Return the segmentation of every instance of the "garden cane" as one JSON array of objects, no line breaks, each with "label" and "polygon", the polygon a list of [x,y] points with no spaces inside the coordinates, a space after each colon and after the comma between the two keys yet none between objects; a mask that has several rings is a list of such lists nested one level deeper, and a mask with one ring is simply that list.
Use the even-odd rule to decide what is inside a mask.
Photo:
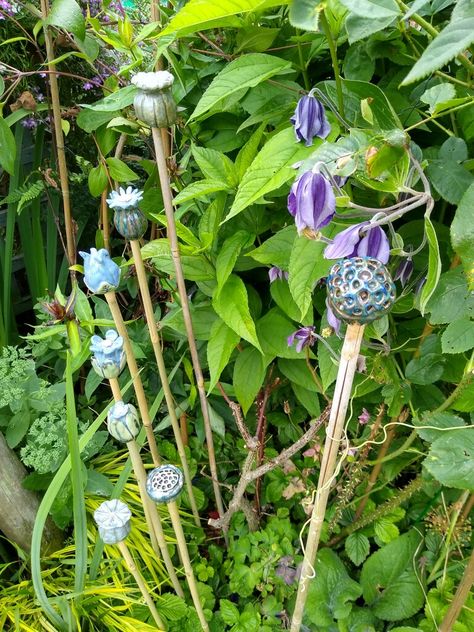
[{"label": "garden cane", "polygon": [[173,399],[162,351],[161,342],[156,324],[154,312],[140,247],[139,240],[145,232],[149,222],[137,206],[144,195],[141,191],[129,187],[125,190],[113,191],[107,201],[110,207],[114,209],[114,224],[117,230],[131,245],[141,296],[145,312],[148,329],[168,410],[185,479],[187,493],[196,525],[200,526],[199,513],[194,495],[188,463],[176,413]]},{"label": "garden cane", "polygon": [[137,86],[138,90],[134,100],[134,108],[138,117],[151,126],[155,152],[166,218],[168,238],[175,271],[177,284],[183,315],[200,401],[203,418],[212,480],[217,509],[220,516],[224,515],[224,509],[218,481],[216,459],[208,404],[204,384],[204,380],[194,336],[192,320],[186,289],[180,254],[173,208],[173,202],[161,130],[170,127],[175,123],[177,108],[170,90],[174,80],[173,75],[166,71],[146,73],[138,73],[132,79],[132,83]]},{"label": "garden cane", "polygon": [[343,430],[360,348],[366,324],[384,315],[392,306],[395,296],[395,288],[392,280],[384,265],[376,259],[365,257],[356,257],[338,261],[332,266],[327,279],[329,305],[336,316],[348,324],[343,345],[329,421],[314,506],[312,513],[291,628],[291,632],[298,632],[301,626],[310,580],[314,575],[314,566],[328,499],[335,474],[338,452]]},{"label": "garden cane", "polygon": [[148,474],[147,481],[147,491],[150,497],[154,502],[167,504],[177,541],[178,550],[183,564],[188,584],[195,607],[204,632],[209,632],[209,628],[203,610],[200,600],[196,582],[192,567],[177,505],[175,501],[181,492],[184,484],[183,474],[179,468],[173,465],[164,465],[154,469]]},{"label": "garden cane", "polygon": [[114,499],[112,500],[103,502],[94,513],[94,517],[101,537],[105,544],[112,545],[117,545],[128,568],[135,580],[152,615],[155,622],[160,630],[167,630],[159,615],[143,578],[136,567],[131,554],[125,542],[126,538],[130,532],[130,524],[131,512],[127,505],[119,500]]}]

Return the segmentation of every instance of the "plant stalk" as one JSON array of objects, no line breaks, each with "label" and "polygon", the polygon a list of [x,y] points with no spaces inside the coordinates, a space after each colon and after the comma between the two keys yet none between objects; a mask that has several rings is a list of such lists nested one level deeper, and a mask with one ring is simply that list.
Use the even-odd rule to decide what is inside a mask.
[{"label": "plant stalk", "polygon": [[161,464],[161,460],[158,451],[149,412],[142,381],[125,324],[114,291],[111,291],[104,294],[110,310],[118,332],[124,341],[124,348],[126,353],[127,363],[133,383],[142,422],[145,428],[146,434],[154,465],[157,466]]},{"label": "plant stalk", "polygon": [[166,630],[166,628],[158,613],[144,580],[138,570],[128,547],[125,541],[117,542],[117,545],[128,568],[128,569],[134,578],[153,617],[153,618],[159,629],[162,632]]},{"label": "plant stalk", "polygon": [[204,384],[204,380],[193,331],[192,321],[181,262],[175,222],[172,197],[164,148],[160,131],[157,127],[152,127],[153,139],[162,193],[167,221],[167,233],[176,274],[176,278],[187,335],[200,401],[203,418],[213,487],[218,513],[223,517],[224,509],[218,479],[215,452],[208,405]]},{"label": "plant stalk", "polygon": [[301,627],[310,580],[314,575],[314,566],[331,485],[335,475],[339,447],[344,427],[346,413],[352,389],[352,385],[365,326],[357,323],[352,323],[347,326],[336,383],[326,436],[326,441],[321,466],[315,502],[311,517],[309,530],[293,616],[290,628],[291,632],[298,632]]},{"label": "plant stalk", "polygon": [[439,632],[451,632],[469,594],[474,581],[474,549],[473,549],[467,565],[450,606],[439,628]]},{"label": "plant stalk", "polygon": [[320,21],[322,29],[327,39],[334,73],[338,100],[339,114],[345,119],[345,114],[343,92],[343,88],[337,55],[337,44],[333,37],[329,24],[325,15],[324,11],[321,11],[320,16]]},{"label": "plant stalk", "polygon": [[196,525],[199,527],[200,523],[199,513],[194,495],[188,462],[176,413],[174,401],[167,374],[165,362],[163,356],[160,337],[157,329],[153,307],[149,289],[144,265],[138,240],[132,240],[130,242],[142,300],[145,312],[146,319],[150,337],[168,410],[183,471],[188,496]]}]

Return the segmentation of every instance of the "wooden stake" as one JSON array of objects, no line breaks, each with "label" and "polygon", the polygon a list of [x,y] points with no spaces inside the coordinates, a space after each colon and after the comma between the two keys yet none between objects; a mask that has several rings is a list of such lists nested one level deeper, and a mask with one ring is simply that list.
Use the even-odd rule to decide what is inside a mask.
[{"label": "wooden stake", "polygon": [[157,329],[154,312],[139,243],[137,240],[130,241],[142,300],[145,312],[150,338],[154,352],[160,378],[175,438],[176,444],[182,467],[188,496],[190,503],[194,519],[196,525],[200,527],[200,519],[196,501],[194,495],[188,463],[177,417],[175,409],[174,401],[169,382],[161,346],[161,340]]}]

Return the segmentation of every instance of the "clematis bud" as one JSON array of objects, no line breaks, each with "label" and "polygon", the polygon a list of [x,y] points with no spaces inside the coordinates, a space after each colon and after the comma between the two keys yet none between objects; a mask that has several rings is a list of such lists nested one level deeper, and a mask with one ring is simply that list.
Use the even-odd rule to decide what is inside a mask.
[{"label": "clematis bud", "polygon": [[155,72],[140,72],[133,76],[131,82],[139,89],[134,100],[134,106],[137,117],[152,127],[164,128],[173,125],[176,119],[177,110],[175,102],[171,92],[171,87],[174,81],[173,75],[166,71],[159,71]]},{"label": "clematis bud", "polygon": [[297,141],[305,140],[305,146],[312,146],[314,137],[323,139],[327,137],[331,129],[326,117],[325,111],[323,105],[311,94],[301,97],[297,105],[293,116],[290,120],[294,126]]},{"label": "clematis bud", "polygon": [[124,367],[126,362],[126,357],[123,346],[123,339],[115,330],[111,329],[106,332],[104,339],[97,335],[92,336],[90,346],[90,350],[93,355],[91,359],[92,366],[97,374],[106,379],[117,378],[120,374]]},{"label": "clematis bud", "polygon": [[103,294],[114,290],[118,287],[120,280],[120,268],[110,257],[110,255],[106,249],[99,249],[91,248],[90,253],[83,251],[78,252],[84,260],[84,281],[88,289],[95,294]]},{"label": "clematis bud", "polygon": [[130,186],[126,190],[122,188],[118,191],[113,191],[107,200],[108,206],[114,210],[114,224],[118,232],[127,240],[136,240],[141,238],[146,231],[149,222],[137,206],[143,197],[143,192]]},{"label": "clematis bud", "polygon": [[402,260],[397,269],[393,277],[394,281],[400,280],[402,287],[404,287],[410,278],[413,272],[413,263],[410,257]]},{"label": "clematis bud", "polygon": [[346,257],[370,257],[378,260],[384,264],[388,262],[390,249],[388,239],[384,231],[378,226],[371,227],[369,222],[364,222],[350,227],[337,234],[332,243],[327,246],[324,252],[325,259],[338,259]]},{"label": "clematis bud", "polygon": [[323,174],[313,170],[305,173],[296,180],[292,186],[288,198],[288,209],[290,213],[295,218],[295,222],[299,235],[306,229],[317,231],[328,224],[334,216],[336,209],[336,203],[334,193],[330,183]]},{"label": "clematis bud", "polygon": [[288,280],[288,276],[289,276],[288,272],[287,272],[276,266],[274,266],[270,268],[268,272],[270,283],[272,283],[278,279],[281,280]]},{"label": "clematis bud", "polygon": [[103,502],[94,513],[94,519],[98,527],[99,534],[105,544],[116,544],[124,540],[130,532],[130,527],[131,512],[126,504],[117,499],[113,499],[108,501]]}]

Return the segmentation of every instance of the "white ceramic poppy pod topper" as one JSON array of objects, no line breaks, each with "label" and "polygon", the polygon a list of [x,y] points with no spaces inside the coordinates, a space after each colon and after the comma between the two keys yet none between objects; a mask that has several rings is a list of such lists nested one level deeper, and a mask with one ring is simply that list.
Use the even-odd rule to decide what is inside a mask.
[{"label": "white ceramic poppy pod topper", "polygon": [[157,503],[168,503],[174,501],[180,494],[183,488],[184,482],[184,477],[181,469],[173,465],[163,465],[153,469],[148,475],[147,479],[146,488],[148,494],[153,501]]},{"label": "white ceramic poppy pod topper", "polygon": [[125,503],[117,499],[113,499],[108,501],[103,502],[94,513],[94,519],[98,527],[99,534],[105,544],[116,544],[124,540],[130,532],[130,527],[131,511]]},{"label": "white ceramic poppy pod topper", "polygon": [[137,117],[152,127],[163,128],[170,127],[175,123],[177,111],[176,104],[171,92],[171,88],[174,81],[173,75],[167,71],[159,71],[155,72],[140,72],[133,76],[131,82],[138,88],[137,93],[134,99],[134,107]]}]

